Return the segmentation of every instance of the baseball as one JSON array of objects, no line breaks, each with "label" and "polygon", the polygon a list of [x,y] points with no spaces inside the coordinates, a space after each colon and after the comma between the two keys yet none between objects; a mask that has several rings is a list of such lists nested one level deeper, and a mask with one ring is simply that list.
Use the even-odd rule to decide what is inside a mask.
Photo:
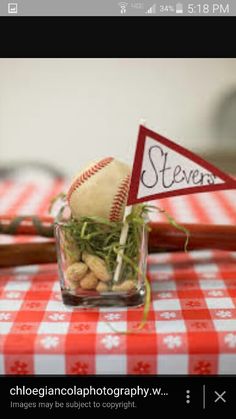
[{"label": "baseball", "polygon": [[74,218],[78,219],[83,216],[99,216],[111,221],[118,221],[122,220],[129,190],[130,178],[130,166],[111,157],[108,157],[101,160],[91,163],[83,170],[76,175],[73,180],[69,189],[67,196],[68,203]]}]

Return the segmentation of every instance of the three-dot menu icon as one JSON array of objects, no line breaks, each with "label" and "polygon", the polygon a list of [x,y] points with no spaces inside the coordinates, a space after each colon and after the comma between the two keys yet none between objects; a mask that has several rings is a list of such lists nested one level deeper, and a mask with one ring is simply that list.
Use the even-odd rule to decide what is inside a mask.
[{"label": "three-dot menu icon", "polygon": [[190,404],[190,390],[188,390],[190,389],[186,390],[186,403],[189,404]]}]

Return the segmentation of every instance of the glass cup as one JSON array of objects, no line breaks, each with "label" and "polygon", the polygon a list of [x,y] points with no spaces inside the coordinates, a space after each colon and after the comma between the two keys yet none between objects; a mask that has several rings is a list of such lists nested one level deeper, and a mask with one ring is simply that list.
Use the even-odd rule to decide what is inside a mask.
[{"label": "glass cup", "polygon": [[[110,267],[108,261],[109,261],[108,254],[111,248],[117,249],[117,242],[113,247],[112,239],[109,240],[110,228],[96,221],[86,225],[78,232],[74,229],[69,209],[66,205],[61,210],[55,221],[55,230],[59,275],[63,302],[67,305],[90,308],[95,307],[106,307],[139,306],[143,304],[145,299],[145,285],[147,253],[147,230],[145,221],[136,231],[136,246],[133,250],[132,257],[128,256],[128,251],[124,250],[122,261],[121,269],[118,282],[114,280],[117,256],[113,255],[113,263]],[[96,247],[96,252],[90,247],[89,238],[89,234],[97,234]],[[134,226],[129,221],[129,228],[128,237]],[[109,243],[108,249],[106,255],[107,243]],[[84,239],[79,241],[83,234]],[[86,229],[90,230],[88,234]],[[101,234],[98,233],[100,228]]]}]

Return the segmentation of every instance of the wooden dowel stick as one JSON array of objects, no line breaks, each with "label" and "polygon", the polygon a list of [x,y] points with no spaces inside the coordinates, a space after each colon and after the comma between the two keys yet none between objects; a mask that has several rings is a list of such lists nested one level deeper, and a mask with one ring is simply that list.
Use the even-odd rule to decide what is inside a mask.
[{"label": "wooden dowel stick", "polygon": [[[119,241],[120,246],[124,246],[126,242],[128,234],[129,226],[128,222],[126,220],[128,216],[131,212],[132,210],[132,206],[129,206],[125,208],[124,220],[124,224],[122,228],[120,238],[120,243]],[[122,265],[123,258],[122,257],[124,253],[124,249],[121,249],[117,257],[117,263],[113,279],[115,283],[119,281]]]}]

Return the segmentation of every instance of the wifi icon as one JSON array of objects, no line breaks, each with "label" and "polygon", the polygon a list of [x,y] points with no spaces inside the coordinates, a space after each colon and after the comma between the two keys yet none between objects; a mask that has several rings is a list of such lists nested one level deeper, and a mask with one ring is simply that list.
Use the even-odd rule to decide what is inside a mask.
[{"label": "wifi icon", "polygon": [[147,14],[155,14],[156,12],[156,4],[154,4],[144,13]]},{"label": "wifi icon", "polygon": [[119,5],[121,9],[120,12],[121,14],[125,14],[126,12],[126,8],[128,4],[129,3],[124,2],[121,2],[117,4]]}]

